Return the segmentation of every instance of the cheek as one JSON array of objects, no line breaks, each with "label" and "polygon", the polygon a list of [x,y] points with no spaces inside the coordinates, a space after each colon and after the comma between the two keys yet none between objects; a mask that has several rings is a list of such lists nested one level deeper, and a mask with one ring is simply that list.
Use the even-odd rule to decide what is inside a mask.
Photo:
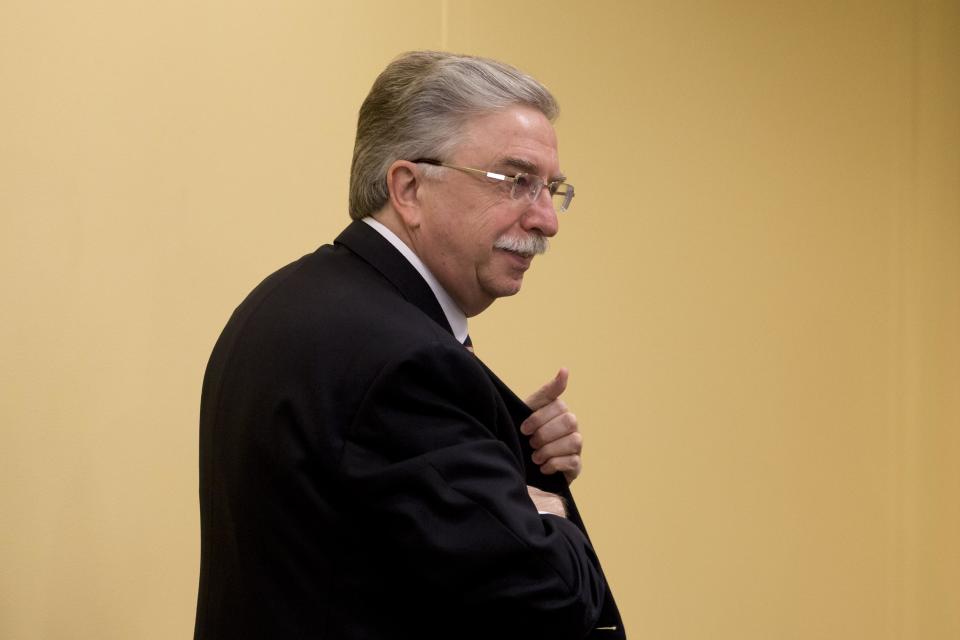
[{"label": "cheek", "polygon": [[467,277],[470,272],[474,270],[477,264],[484,261],[483,252],[485,244],[493,244],[481,242],[478,230],[469,228],[465,225],[449,225],[434,230],[434,241],[431,248],[434,260],[438,261],[443,271],[452,274],[459,274],[459,277]]},{"label": "cheek", "polygon": [[482,238],[488,243],[490,250],[495,240],[517,228],[522,214],[516,207],[509,206],[513,203],[500,200],[483,211],[482,215],[477,224],[476,235],[478,239]]},{"label": "cheek", "polygon": [[445,209],[434,230],[434,234],[437,241],[435,245],[442,253],[444,262],[451,264],[458,264],[460,268],[467,268],[471,265],[478,268],[494,259],[494,242],[515,227],[519,218],[518,212],[501,198],[485,193],[475,199],[476,206],[468,210],[452,207]]},{"label": "cheek", "polygon": [[504,229],[497,221],[495,217],[487,215],[488,211],[479,211],[469,219],[464,219],[455,231],[459,238],[460,247],[463,252],[477,257],[489,254],[496,239],[503,233]]}]

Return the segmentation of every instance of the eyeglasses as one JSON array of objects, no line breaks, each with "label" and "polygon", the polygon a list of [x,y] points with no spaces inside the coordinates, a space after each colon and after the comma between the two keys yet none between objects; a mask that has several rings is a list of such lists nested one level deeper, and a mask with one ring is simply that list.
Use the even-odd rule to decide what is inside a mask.
[{"label": "eyeglasses", "polygon": [[568,210],[574,196],[574,186],[559,180],[546,182],[539,176],[523,172],[510,176],[488,171],[449,164],[433,159],[420,158],[411,162],[444,167],[471,173],[479,174],[491,179],[512,183],[511,192],[511,199],[519,199],[525,196],[532,204],[538,198],[543,188],[547,188],[556,211],[563,212]]}]

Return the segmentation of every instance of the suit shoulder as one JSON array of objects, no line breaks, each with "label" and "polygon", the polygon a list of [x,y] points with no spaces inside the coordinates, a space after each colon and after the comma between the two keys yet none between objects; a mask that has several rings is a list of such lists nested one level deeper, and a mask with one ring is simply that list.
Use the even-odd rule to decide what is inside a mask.
[{"label": "suit shoulder", "polygon": [[344,247],[326,245],[270,275],[256,287],[237,308],[224,330],[217,350],[231,352],[242,343],[242,348],[285,360],[307,358],[324,360],[364,351],[372,344],[385,361],[405,350],[426,342],[453,340],[452,336],[415,305],[406,300],[394,286],[371,266]]}]

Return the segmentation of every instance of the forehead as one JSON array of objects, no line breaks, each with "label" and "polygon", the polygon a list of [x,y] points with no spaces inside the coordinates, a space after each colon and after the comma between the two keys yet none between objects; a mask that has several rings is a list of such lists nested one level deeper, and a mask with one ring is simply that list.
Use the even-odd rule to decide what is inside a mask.
[{"label": "forehead", "polygon": [[519,170],[529,171],[534,168],[537,173],[550,176],[559,174],[559,161],[557,137],[552,124],[540,111],[526,106],[514,106],[506,109],[473,117],[466,122],[464,129],[464,139],[455,152],[455,161],[462,163],[473,163],[477,167],[491,169],[513,167]]}]

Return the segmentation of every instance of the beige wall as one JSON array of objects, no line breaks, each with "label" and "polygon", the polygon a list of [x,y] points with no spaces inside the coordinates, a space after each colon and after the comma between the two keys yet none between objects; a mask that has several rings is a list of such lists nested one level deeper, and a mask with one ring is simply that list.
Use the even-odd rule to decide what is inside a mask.
[{"label": "beige wall", "polygon": [[632,2],[514,1],[354,2],[46,2],[7,0],[0,4],[0,354],[0,499],[0,638],[183,638],[191,634],[198,564],[197,418],[200,381],[209,349],[234,305],[266,273],[332,237],[345,223],[346,181],[356,109],[378,69],[402,49],[440,47],[503,58],[529,70],[553,87],[565,110],[558,124],[564,166],[579,197],[551,251],[530,274],[522,296],[499,303],[472,324],[480,355],[522,392],[537,386],[563,364],[572,368],[570,399],[587,438],[586,471],[575,488],[634,638],[947,640],[960,636],[960,182],[960,6],[955,2]]}]

